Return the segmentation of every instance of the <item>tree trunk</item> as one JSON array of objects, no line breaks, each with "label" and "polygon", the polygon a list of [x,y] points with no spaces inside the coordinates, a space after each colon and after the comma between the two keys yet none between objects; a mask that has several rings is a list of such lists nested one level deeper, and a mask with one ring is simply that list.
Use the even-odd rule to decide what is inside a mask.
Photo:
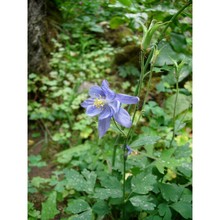
[{"label": "tree trunk", "polygon": [[53,44],[51,39],[56,37],[58,33],[58,27],[61,20],[61,14],[58,9],[54,1],[48,0],[29,0],[28,3],[28,73],[47,73],[50,69],[48,63],[50,57],[50,53],[53,48]]}]

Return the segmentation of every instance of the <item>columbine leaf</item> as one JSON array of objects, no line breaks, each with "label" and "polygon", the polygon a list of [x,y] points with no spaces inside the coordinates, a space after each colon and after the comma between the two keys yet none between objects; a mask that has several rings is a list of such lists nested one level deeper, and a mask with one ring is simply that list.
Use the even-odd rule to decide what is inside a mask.
[{"label": "columbine leaf", "polygon": [[78,215],[75,215],[67,219],[70,220],[89,220],[93,219],[92,216],[92,210],[91,209],[89,210],[84,212]]},{"label": "columbine leaf", "polygon": [[190,203],[192,202],[192,191],[186,188],[185,188],[181,196],[180,201],[182,201]]},{"label": "columbine leaf", "polygon": [[157,206],[153,203],[149,202],[149,198],[146,196],[135,196],[129,199],[133,206],[134,206],[141,209],[142,210],[151,211],[149,210],[154,210],[154,207]]},{"label": "columbine leaf", "polygon": [[178,147],[174,153],[174,154],[177,159],[184,158],[190,158],[192,154],[192,150],[189,145],[190,144],[186,144],[182,146],[180,146]]},{"label": "columbine leaf", "polygon": [[57,154],[56,153],[57,160],[59,163],[64,164],[69,163],[74,155],[76,158],[78,155],[79,157],[82,152],[85,152],[89,150],[91,146],[87,144],[83,144],[81,145],[75,146],[69,149],[63,151]]},{"label": "columbine leaf", "polygon": [[48,220],[53,219],[55,215],[59,213],[59,212],[56,207],[56,200],[57,194],[56,192],[52,192],[49,196],[47,200],[45,201],[47,202],[42,203],[42,207],[41,220]]},{"label": "columbine leaf", "polygon": [[170,220],[172,215],[171,211],[168,205],[169,204],[163,203],[161,203],[158,207],[158,211],[161,217],[162,216],[163,216],[163,220]]},{"label": "columbine leaf", "polygon": [[162,195],[165,200],[168,201],[177,202],[179,199],[182,193],[184,188],[175,184],[171,184],[159,183],[158,185]]},{"label": "columbine leaf", "polygon": [[142,136],[140,137],[129,145],[132,149],[133,148],[139,147],[145,145],[151,145],[156,143],[161,137],[157,136]]},{"label": "columbine leaf", "polygon": [[116,177],[112,176],[108,176],[104,175],[99,178],[100,180],[101,186],[105,187],[103,188],[97,188],[95,189],[94,198],[98,198],[102,200],[108,199],[109,197],[114,198],[121,198],[122,196],[122,185]]},{"label": "columbine leaf", "polygon": [[33,220],[40,219],[40,215],[41,217],[40,212],[41,211],[36,210],[33,203],[28,201],[28,220]]},{"label": "columbine leaf", "polygon": [[38,177],[33,177],[32,181],[31,179],[31,184],[35,187],[40,188],[42,184],[45,184],[50,182],[50,179],[48,179],[37,176]]},{"label": "columbine leaf", "polygon": [[87,175],[86,179],[78,172],[76,170],[70,169],[66,169],[64,172],[66,176],[67,182],[67,188],[72,188],[78,191],[84,191],[88,193],[92,193],[93,191],[96,179],[96,175],[94,171],[90,172],[86,170],[83,170],[82,172],[85,177]]},{"label": "columbine leaf", "polygon": [[32,166],[41,167],[45,167],[46,166],[46,162],[44,161],[42,161],[42,159],[41,155],[30,155],[28,158],[30,164],[28,165]]},{"label": "columbine leaf", "polygon": [[106,188],[117,189],[122,189],[122,185],[116,177],[112,176],[104,176],[100,178],[101,182],[101,185]]},{"label": "columbine leaf", "polygon": [[187,219],[192,218],[192,207],[190,203],[189,202],[179,201],[179,202],[172,204],[171,207],[180,214],[183,218]]},{"label": "columbine leaf", "polygon": [[109,208],[106,202],[102,200],[97,201],[94,205],[93,204],[92,210],[100,216],[104,216],[110,212]]},{"label": "columbine leaf", "polygon": [[[127,163],[127,164],[130,170],[131,169],[137,169],[144,170],[150,163],[148,159],[147,160],[145,155],[135,155],[133,158],[133,156],[128,158]],[[148,155],[150,155],[151,152],[148,151]],[[135,174],[137,174],[136,172]],[[134,170],[133,171],[134,173]]]},{"label": "columbine leaf", "polygon": [[150,191],[153,190],[153,186],[156,182],[156,176],[155,176],[151,174],[147,174],[144,172],[143,172],[139,174],[138,175],[133,177],[131,181],[131,187],[133,192],[141,194],[146,194]]},{"label": "columbine leaf", "polygon": [[68,206],[66,210],[67,211],[74,214],[80,213],[89,209],[90,208],[88,203],[85,201],[81,199],[74,199],[76,200],[72,200],[68,201]]},{"label": "columbine leaf", "polygon": [[173,148],[169,148],[171,149],[167,149],[163,151],[160,157],[160,158],[157,159],[154,163],[160,173],[164,174],[164,168],[166,167],[172,169],[176,168],[177,166],[181,166],[182,164],[181,160],[174,158],[173,156],[175,149]]},{"label": "columbine leaf", "polygon": [[95,188],[94,198],[97,198],[103,200],[110,198],[108,197],[115,198],[122,198],[122,190],[120,189],[111,189],[97,188],[96,190]]},{"label": "columbine leaf", "polygon": [[185,57],[183,53],[178,53],[174,51],[169,43],[165,42],[161,42],[160,44],[159,42],[158,48],[160,51],[160,52],[156,61],[155,66],[160,67],[167,65],[173,65],[172,59],[176,60],[176,62],[178,62],[184,59]]},{"label": "columbine leaf", "polygon": [[[176,116],[178,115],[189,108],[191,105],[191,100],[192,100],[191,96],[187,96],[183,94],[178,94],[178,97],[176,105]],[[176,94],[173,95],[172,95],[165,101],[164,105],[166,113],[171,116],[173,115],[173,113],[175,105]]]},{"label": "columbine leaf", "polygon": [[170,43],[176,52],[185,52],[185,51],[187,44],[185,36],[182,34],[180,34],[172,32],[171,34],[171,38]]},{"label": "columbine leaf", "polygon": [[85,180],[82,175],[77,172],[76,170],[71,169],[68,169],[64,170],[64,172],[66,176],[67,182],[67,186],[65,187],[70,188],[72,188],[78,191],[86,191],[87,189],[87,185]]},{"label": "columbine leaf", "polygon": [[86,191],[91,193],[93,192],[96,181],[96,177],[97,177],[96,173],[92,171],[91,172],[85,169],[85,170],[82,171],[83,176],[86,178],[87,182],[87,189]]}]

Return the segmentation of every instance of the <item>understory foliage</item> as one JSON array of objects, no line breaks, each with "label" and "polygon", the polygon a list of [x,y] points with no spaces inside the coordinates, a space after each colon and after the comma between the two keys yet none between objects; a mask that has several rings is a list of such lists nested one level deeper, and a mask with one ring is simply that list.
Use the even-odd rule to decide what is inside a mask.
[{"label": "understory foliage", "polygon": [[[62,15],[62,23],[59,28],[59,35],[53,40],[54,46],[49,65],[51,70],[42,74],[30,72],[28,76],[28,109],[29,137],[28,146],[29,150],[28,165],[29,176],[28,185],[28,220],[48,220],[52,219],[71,220],[131,219],[150,220],[192,219],[192,34],[192,13],[191,2],[184,0],[179,1],[137,0],[73,0],[55,0],[56,4]],[[136,106],[122,105],[132,117],[133,121],[132,129],[124,128],[117,124],[112,122],[110,127],[102,138],[98,137],[98,117],[89,117],[81,106],[82,102],[89,98],[88,91],[91,86],[100,85],[105,78],[115,92],[139,97],[140,101]],[[131,151],[125,155],[123,150],[124,138],[122,132],[128,136],[127,141]]]}]

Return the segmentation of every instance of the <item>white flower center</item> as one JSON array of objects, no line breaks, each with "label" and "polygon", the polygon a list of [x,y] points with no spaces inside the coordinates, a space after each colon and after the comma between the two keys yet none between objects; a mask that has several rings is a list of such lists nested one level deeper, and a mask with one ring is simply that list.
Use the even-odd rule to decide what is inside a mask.
[{"label": "white flower center", "polygon": [[100,108],[104,106],[106,102],[105,100],[100,98],[96,98],[94,101],[93,105],[97,108]]}]

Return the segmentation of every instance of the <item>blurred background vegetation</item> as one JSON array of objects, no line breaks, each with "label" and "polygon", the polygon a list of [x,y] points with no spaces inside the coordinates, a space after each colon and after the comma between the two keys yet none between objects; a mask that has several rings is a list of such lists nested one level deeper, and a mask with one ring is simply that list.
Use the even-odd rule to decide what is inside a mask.
[{"label": "blurred background vegetation", "polygon": [[[147,169],[148,165],[154,161],[154,166],[157,170],[152,172],[161,183],[152,193],[156,209],[147,211],[142,207],[135,207],[133,200],[133,209],[129,219],[191,219],[191,185],[192,171],[191,167],[192,123],[192,10],[190,2],[183,0],[178,1],[146,0],[52,0],[29,0],[28,7],[28,116],[29,181],[28,198],[29,219],[120,219],[120,207],[114,199],[95,200],[101,195],[94,194],[90,197],[91,191],[82,189],[71,182],[72,168],[86,177],[89,171],[96,173],[98,182],[103,178],[102,172],[111,173],[111,160],[116,128],[112,126],[102,140],[98,140],[96,119],[85,116],[85,111],[79,104],[86,99],[88,91],[91,85],[100,84],[103,79],[107,79],[116,92],[125,93],[133,95],[140,75],[140,47],[143,31],[139,21],[149,27],[151,23],[172,21],[164,33],[164,26],[158,29],[153,36],[151,45],[157,44],[160,52],[153,69],[153,77],[151,83],[150,92],[143,112],[138,111],[137,117],[142,114],[140,123],[133,137],[133,147],[136,153],[130,156],[128,168],[133,175],[140,174],[141,170]],[[178,82],[179,86],[179,93],[177,102],[175,122],[176,130],[172,148],[169,144],[173,134],[173,111],[176,92],[175,67],[173,60],[179,63],[184,59],[184,65],[181,70]],[[91,216],[86,208],[79,213],[74,212],[74,199],[82,198],[92,207]],[[118,162],[113,169],[120,175],[122,163]],[[149,136],[145,143],[137,144],[138,139]],[[147,88],[143,85],[143,91],[140,98],[142,103]],[[167,182],[171,186],[170,193],[166,186]],[[176,18],[175,15],[182,9],[184,9]],[[160,190],[163,195],[156,198]]]}]

